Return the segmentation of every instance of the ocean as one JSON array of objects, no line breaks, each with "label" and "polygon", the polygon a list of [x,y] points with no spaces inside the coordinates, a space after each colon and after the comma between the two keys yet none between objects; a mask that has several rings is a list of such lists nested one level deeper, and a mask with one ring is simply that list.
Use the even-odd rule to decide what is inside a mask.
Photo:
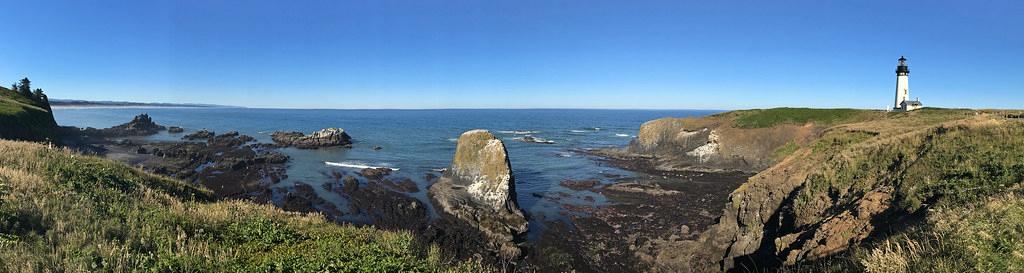
[{"label": "ocean", "polygon": [[[392,175],[411,178],[422,190],[410,195],[427,203],[425,174],[448,166],[456,148],[456,140],[462,132],[474,129],[487,129],[504,141],[508,151],[516,183],[518,203],[531,219],[559,219],[569,214],[562,209],[561,203],[600,206],[607,201],[599,194],[588,191],[574,191],[558,185],[564,180],[596,179],[606,183],[611,182],[605,174],[632,176],[637,174],[607,165],[573,150],[625,146],[634,138],[643,122],[664,117],[690,117],[710,115],[721,111],[703,110],[612,110],[542,109],[353,110],[218,108],[58,108],[53,111],[58,124],[65,126],[105,128],[128,122],[136,115],[147,112],[158,125],[185,127],[185,133],[171,134],[165,132],[145,138],[152,140],[178,140],[185,134],[202,129],[208,129],[220,133],[235,131],[255,137],[260,142],[271,143],[270,133],[277,131],[300,131],[306,133],[329,127],[343,128],[354,140],[353,148],[332,148],[313,150],[286,148],[280,150],[291,157],[287,168],[288,178],[274,187],[289,187],[300,181],[312,185],[322,197],[337,204],[340,209],[348,207],[342,197],[322,189],[320,185],[330,180],[324,176],[331,168],[346,168],[329,165],[324,162],[398,168]],[[527,143],[515,139],[527,135],[552,140],[554,144]],[[560,194],[559,203],[538,196]],[[358,223],[362,219],[349,219]]]}]

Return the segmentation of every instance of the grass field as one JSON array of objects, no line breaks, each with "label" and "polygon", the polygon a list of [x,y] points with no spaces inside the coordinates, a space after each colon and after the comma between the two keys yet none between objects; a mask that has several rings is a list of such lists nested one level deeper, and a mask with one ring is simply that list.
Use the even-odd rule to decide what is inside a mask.
[{"label": "grass field", "polygon": [[214,201],[210,191],[178,181],[154,175],[104,159],[81,155],[32,143],[0,140],[0,272],[487,272],[479,263],[450,261],[442,257],[438,248],[416,244],[411,234],[333,224],[317,214],[307,215],[284,212],[270,205],[259,205],[243,201]]},{"label": "grass field", "polygon": [[813,123],[823,126],[827,126],[836,124],[870,120],[872,118],[884,117],[886,112],[880,111],[853,109],[822,109],[800,108],[774,108],[770,109],[763,109],[732,111],[724,114],[735,115],[735,123],[738,128],[762,128],[774,126],[780,124],[793,124],[802,125],[808,123]]}]

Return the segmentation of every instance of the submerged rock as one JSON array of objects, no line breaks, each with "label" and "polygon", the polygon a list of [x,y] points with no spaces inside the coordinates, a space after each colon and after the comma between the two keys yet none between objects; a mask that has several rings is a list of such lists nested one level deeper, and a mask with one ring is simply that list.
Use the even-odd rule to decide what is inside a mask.
[{"label": "submerged rock", "polygon": [[542,144],[555,144],[555,142],[554,141],[528,135],[527,135],[520,138],[516,138],[516,139],[524,142]]},{"label": "submerged rock", "polygon": [[512,259],[520,256],[521,252],[517,242],[527,230],[527,220],[517,203],[514,180],[504,143],[485,130],[472,130],[462,134],[459,139],[455,155],[450,167],[437,182],[429,188],[430,196],[436,203],[444,216],[451,216],[479,230],[488,241],[484,243],[488,251],[494,252],[501,258]]},{"label": "submerged rock", "polygon": [[172,126],[168,127],[168,132],[171,133],[180,133],[184,132],[184,128],[177,126]]},{"label": "submerged rock", "polygon": [[134,117],[132,121],[126,123],[102,130],[102,133],[107,136],[121,137],[122,136],[146,136],[156,134],[160,131],[165,130],[166,128],[153,122],[151,117],[146,114],[141,114]]},{"label": "submerged rock", "polygon": [[599,180],[594,179],[584,180],[571,180],[567,179],[560,182],[560,185],[567,188],[577,191],[588,190],[593,190],[594,187],[600,184]]},{"label": "submerged rock", "polygon": [[271,135],[274,142],[281,146],[291,146],[302,149],[312,149],[324,147],[340,146],[351,147],[351,138],[342,128],[326,128],[307,136],[300,132],[283,132],[281,131],[275,132]]},{"label": "submerged rock", "polygon": [[379,180],[385,176],[389,175],[393,170],[389,168],[367,168],[363,169],[359,172],[362,176],[372,180]]}]

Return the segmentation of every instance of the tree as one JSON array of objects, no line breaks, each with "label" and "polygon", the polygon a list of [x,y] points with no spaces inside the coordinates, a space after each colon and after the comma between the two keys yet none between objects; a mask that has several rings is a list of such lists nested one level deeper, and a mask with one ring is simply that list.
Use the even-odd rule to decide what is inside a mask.
[{"label": "tree", "polygon": [[46,97],[42,89],[38,88],[33,91],[33,93],[32,98],[37,101],[40,102],[44,102],[46,101]]},{"label": "tree", "polygon": [[28,98],[32,98],[31,86],[31,82],[27,77],[20,80],[20,84],[18,86],[18,92],[22,94],[24,96]]}]

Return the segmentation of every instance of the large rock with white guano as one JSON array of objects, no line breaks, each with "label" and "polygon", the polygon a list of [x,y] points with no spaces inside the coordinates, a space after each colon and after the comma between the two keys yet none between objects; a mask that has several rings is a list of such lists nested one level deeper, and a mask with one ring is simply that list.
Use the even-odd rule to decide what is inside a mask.
[{"label": "large rock with white guano", "polygon": [[463,133],[459,138],[455,155],[450,167],[435,184],[430,187],[429,192],[443,217],[451,216],[479,230],[487,240],[484,244],[486,249],[505,259],[513,259],[521,255],[521,250],[518,243],[527,230],[527,219],[519,208],[516,199],[515,184],[504,143],[485,130],[473,130]]},{"label": "large rock with white guano", "polygon": [[311,149],[336,146],[351,147],[351,138],[342,128],[327,128],[315,132],[307,136],[300,132],[275,132],[271,135],[274,142],[282,146],[293,146],[302,149]]}]

